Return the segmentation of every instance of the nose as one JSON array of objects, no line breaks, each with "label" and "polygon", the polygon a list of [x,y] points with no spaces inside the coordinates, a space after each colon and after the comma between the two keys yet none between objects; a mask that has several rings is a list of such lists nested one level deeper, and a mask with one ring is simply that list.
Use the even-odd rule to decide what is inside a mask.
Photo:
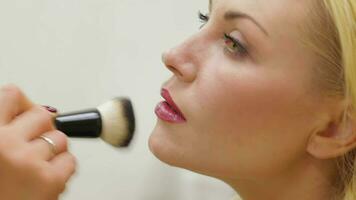
[{"label": "nose", "polygon": [[199,63],[197,58],[201,52],[198,52],[196,46],[193,45],[199,45],[196,43],[194,44],[194,40],[189,40],[182,44],[163,53],[162,56],[162,60],[166,67],[180,80],[187,83],[192,82],[196,79],[198,71],[198,67]]}]

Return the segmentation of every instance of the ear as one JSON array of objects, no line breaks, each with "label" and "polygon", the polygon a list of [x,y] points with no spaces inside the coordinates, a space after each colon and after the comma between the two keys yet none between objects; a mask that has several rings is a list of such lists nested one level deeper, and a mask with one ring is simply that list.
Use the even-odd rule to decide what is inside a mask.
[{"label": "ear", "polygon": [[315,133],[310,136],[309,141],[307,145],[307,152],[313,156],[319,159],[330,159],[338,157],[347,153],[356,147],[356,122],[355,117],[349,116],[337,123],[333,122],[330,122],[327,127],[323,130]]}]

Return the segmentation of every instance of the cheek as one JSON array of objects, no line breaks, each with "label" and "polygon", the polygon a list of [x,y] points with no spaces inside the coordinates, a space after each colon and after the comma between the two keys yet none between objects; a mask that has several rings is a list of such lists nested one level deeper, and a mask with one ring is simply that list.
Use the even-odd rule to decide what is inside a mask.
[{"label": "cheek", "polygon": [[[281,123],[288,125],[294,122],[292,119],[304,115],[307,110],[307,105],[303,105],[299,103],[301,99],[305,94],[302,88],[295,84],[286,83],[281,80],[273,80],[273,78],[266,78],[265,74],[252,73],[228,74],[217,72],[215,77],[206,77],[210,81],[204,80],[198,82],[196,98],[198,98],[201,112],[210,114],[204,114],[204,118],[214,120],[216,125],[221,128],[226,127],[236,127],[236,131],[240,129],[240,134],[244,134],[252,131],[251,126],[257,130],[263,128],[268,130],[274,126],[281,127]],[[249,129],[241,130],[244,127],[249,127]]]},{"label": "cheek", "polygon": [[[270,163],[277,158],[286,164],[286,160],[303,152],[303,145],[306,141],[310,126],[310,121],[313,117],[311,104],[306,103],[305,95],[304,89],[297,83],[280,78],[266,75],[266,73],[261,73],[254,71],[241,71],[237,74],[229,73],[225,73],[221,70],[220,72],[215,72],[214,76],[201,77],[201,81],[196,84],[196,98],[199,99],[199,107],[196,126],[196,130],[204,133],[204,138],[208,143],[217,145],[219,152],[215,151],[217,159],[229,166],[239,166],[240,173],[244,167],[239,164],[246,163],[246,169],[251,170],[251,166],[260,166],[261,162]],[[268,165],[273,169],[278,169],[278,166]],[[234,156],[237,160],[231,160]],[[283,140],[283,144],[279,143]],[[259,158],[258,160],[252,158]]]}]

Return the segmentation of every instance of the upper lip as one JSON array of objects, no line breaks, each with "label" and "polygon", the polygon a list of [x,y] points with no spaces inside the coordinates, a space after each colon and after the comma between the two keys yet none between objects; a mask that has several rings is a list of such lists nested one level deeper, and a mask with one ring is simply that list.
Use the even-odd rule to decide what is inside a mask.
[{"label": "upper lip", "polygon": [[162,88],[161,91],[161,95],[174,110],[184,118],[185,118],[183,114],[179,108],[175,103],[168,90],[164,88]]}]

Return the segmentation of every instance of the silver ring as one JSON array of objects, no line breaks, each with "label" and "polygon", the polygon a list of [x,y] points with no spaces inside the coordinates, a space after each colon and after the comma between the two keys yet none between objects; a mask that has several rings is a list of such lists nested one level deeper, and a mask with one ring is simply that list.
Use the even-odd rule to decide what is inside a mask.
[{"label": "silver ring", "polygon": [[56,145],[53,140],[47,137],[42,135],[43,136],[38,137],[48,143],[51,149],[51,152],[54,154],[52,155],[56,155],[57,150],[56,149]]}]

